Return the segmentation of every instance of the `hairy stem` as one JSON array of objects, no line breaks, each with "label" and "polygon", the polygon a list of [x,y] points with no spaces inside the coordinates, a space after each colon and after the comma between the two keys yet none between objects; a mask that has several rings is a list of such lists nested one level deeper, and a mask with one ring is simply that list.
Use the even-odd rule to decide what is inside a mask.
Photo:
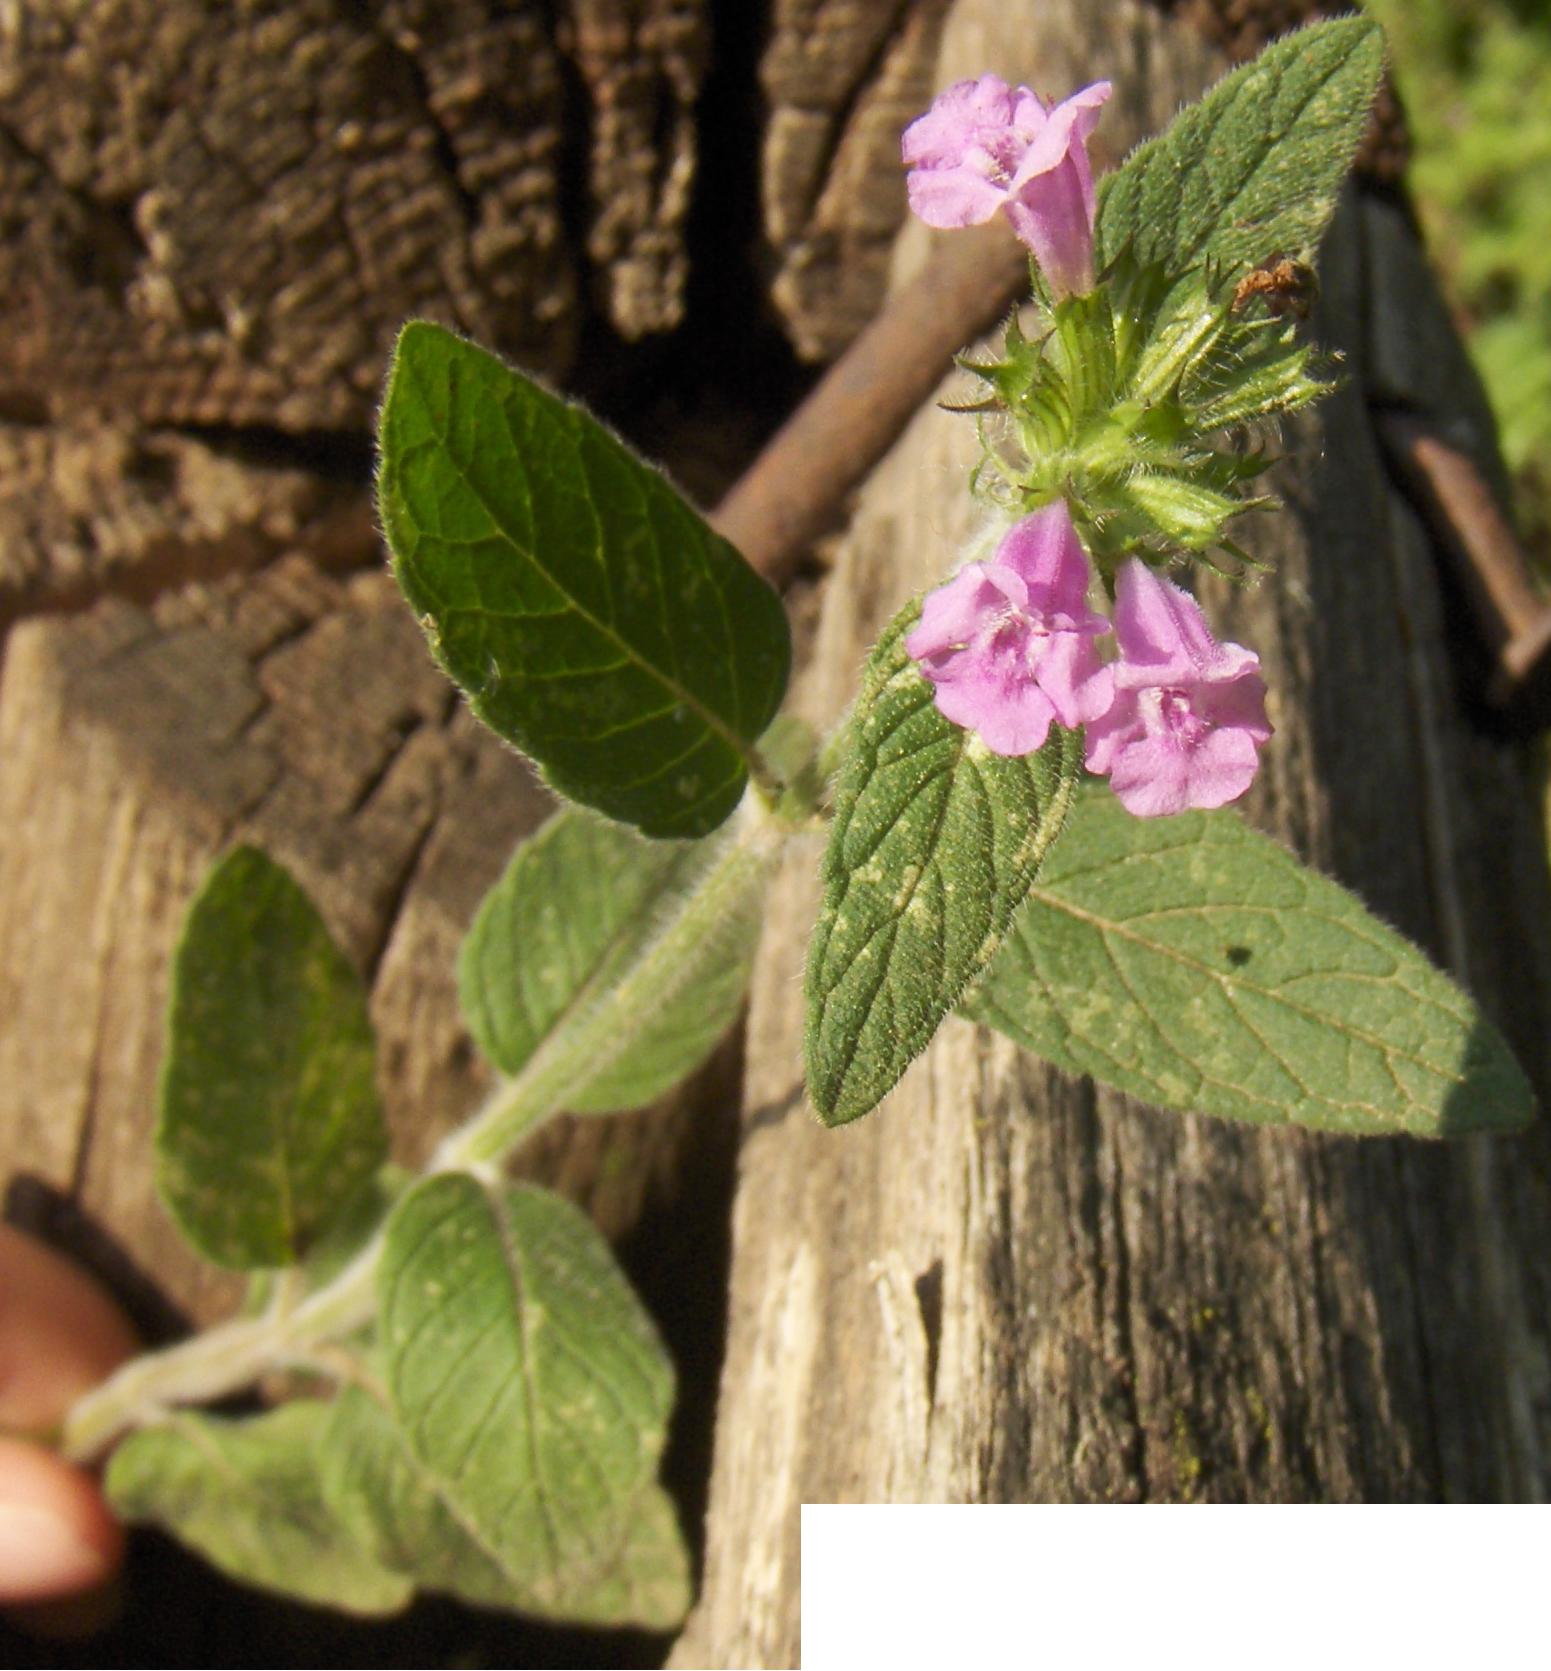
[{"label": "hairy stem", "polygon": [[[428,1172],[485,1171],[503,1162],[524,1139],[574,1101],[631,1047],[649,1022],[696,974],[724,919],[752,889],[762,886],[792,829],[769,814],[758,795],[749,795],[721,853],[619,983],[550,1034],[516,1076],[501,1083],[467,1123],[443,1141],[428,1164]],[[299,1362],[317,1363],[317,1348],[352,1334],[370,1322],[376,1310],[376,1273],[387,1238],[381,1227],[340,1275],[304,1299],[272,1307],[264,1316],[231,1321],[166,1350],[138,1357],[76,1403],[66,1418],[60,1443],[65,1456],[84,1461],[96,1456],[121,1432],[156,1420],[174,1405],[208,1401],[245,1387],[270,1370]]]}]

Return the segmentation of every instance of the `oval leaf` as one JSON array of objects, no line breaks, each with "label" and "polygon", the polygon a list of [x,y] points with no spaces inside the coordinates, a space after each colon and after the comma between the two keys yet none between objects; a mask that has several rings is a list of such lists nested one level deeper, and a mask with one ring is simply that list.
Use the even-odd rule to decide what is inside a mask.
[{"label": "oval leaf", "polygon": [[1229,278],[1276,256],[1311,258],[1334,211],[1339,192],[1361,139],[1383,69],[1383,33],[1369,19],[1351,18],[1318,23],[1279,40],[1248,64],[1231,73],[1157,137],[1144,143],[1102,184],[1096,235],[1106,261],[1129,249],[1138,265],[1161,263],[1173,280],[1207,260]]},{"label": "oval leaf", "polygon": [[1105,788],[1080,795],[1065,839],[1049,861],[987,978],[962,1008],[1060,1067],[1092,1076],[1160,1106],[1261,1123],[1289,1123],[1345,1133],[1435,1136],[1523,1126],[1534,1113],[1530,1086],[1502,1040],[1469,997],[1342,887],[1310,870],[1228,810],[1147,821],[1131,817]]},{"label": "oval leaf", "polygon": [[454,1596],[472,1605],[504,1607],[597,1626],[632,1625],[663,1631],[681,1621],[690,1601],[688,1557],[670,1502],[658,1486],[649,1486],[629,1512],[626,1539],[603,1569],[568,1593],[538,1597],[530,1591],[533,1573],[508,1569],[457,1514],[432,1477],[415,1460],[388,1411],[364,1391],[350,1387],[337,1399],[323,1454],[322,1490],[333,1511],[382,1565],[413,1579],[417,1587]]},{"label": "oval leaf", "polygon": [[[721,854],[719,839],[690,844],[651,842],[579,809],[561,811],[518,849],[505,873],[483,901],[460,953],[459,982],[463,1012],[478,1047],[503,1074],[516,1075],[569,1020],[597,1012],[661,936],[683,901],[701,885]],[[566,1104],[573,1113],[604,1113],[643,1105],[667,1090],[698,1066],[735,1019],[747,983],[759,929],[763,889],[758,878],[731,899],[716,932],[687,953],[685,979],[657,988],[627,1045],[605,1061],[594,1044],[589,1053],[600,1069]]]},{"label": "oval leaf", "polygon": [[165,1426],[140,1431],[117,1446],[104,1481],[110,1501],[122,1517],[161,1525],[234,1579],[314,1603],[365,1615],[396,1612],[410,1600],[414,1586],[405,1578],[384,1568],[360,1547],[324,1503],[318,1483],[321,1439],[329,1421],[329,1405],[301,1399],[267,1414],[240,1422],[181,1412]]},{"label": "oval leaf", "polygon": [[790,651],[785,613],[775,593],[666,481],[589,416],[438,326],[416,322],[399,337],[381,421],[380,507],[399,585],[423,621],[438,659],[487,725],[535,759],[557,791],[659,838],[708,834],[736,807],[746,781],[752,745],[776,712],[785,689]]},{"label": "oval leaf", "polygon": [[468,1175],[441,1174],[416,1186],[393,1213],[379,1279],[381,1344],[391,1412],[427,1482],[503,1572],[523,1575],[529,1607],[552,1612],[614,1571],[639,1501],[654,1479],[672,1400],[673,1375],[655,1329],[615,1264],[607,1243],[582,1213],[555,1195],[524,1186],[497,1193]]},{"label": "oval leaf", "polygon": [[869,659],[852,724],[852,749],[838,781],[834,822],[822,867],[823,903],[808,953],[806,1057],[809,1095],[825,1124],[838,1125],[867,1114],[894,1085],[968,986],[987,966],[1065,817],[1080,761],[1080,735],[1054,727],[1044,750],[1023,758],[996,757],[976,737],[938,714],[930,687],[906,652],[903,640],[919,616],[919,603],[908,606],[887,629]]},{"label": "oval leaf", "polygon": [[386,1151],[386,1133],[375,1078],[375,1045],[363,984],[302,890],[282,867],[254,848],[237,848],[216,864],[189,909],[173,969],[168,1049],[161,1080],[156,1143],[157,1183],[163,1202],[191,1242],[213,1262],[241,1270],[293,1264],[371,1178]]}]

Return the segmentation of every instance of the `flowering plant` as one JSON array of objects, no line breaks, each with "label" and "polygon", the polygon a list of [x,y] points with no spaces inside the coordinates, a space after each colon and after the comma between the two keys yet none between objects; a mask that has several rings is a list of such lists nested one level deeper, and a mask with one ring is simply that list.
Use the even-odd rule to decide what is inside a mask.
[{"label": "flowering plant", "polygon": [[[906,647],[935,687],[938,712],[976,733],[995,754],[1022,755],[1044,747],[1050,721],[1085,726],[1087,770],[1109,776],[1126,810],[1143,817],[1219,807],[1242,796],[1256,776],[1259,746],[1271,737],[1257,657],[1241,646],[1215,642],[1196,604],[1156,569],[1224,541],[1223,525],[1250,505],[1226,491],[1265,462],[1211,444],[1227,425],[1289,412],[1323,392],[1306,371],[1308,354],[1272,311],[1246,318],[1241,290],[1203,264],[1198,275],[1144,267],[1124,251],[1099,283],[1094,276],[1095,196],[1086,143],[1111,88],[1101,81],[1051,108],[1031,90],[987,75],[949,87],[903,135],[911,207],[933,227],[962,227],[1002,212],[1031,253],[1038,305],[1035,335],[1014,321],[1000,362],[966,364],[992,391],[988,405],[1008,415],[1013,433],[988,445],[986,464],[1004,510],[1023,511],[990,565],[973,563],[929,598]],[[1085,602],[1094,580],[1072,519],[1075,512],[1094,549],[1104,590],[1115,600],[1115,660],[1101,666],[1096,648],[1110,625]],[[1174,317],[1156,300],[1170,295]]]},{"label": "flowering plant", "polygon": [[1027,88],[1010,89],[999,77],[989,74],[951,86],[903,135],[903,158],[911,167],[908,184],[911,209],[932,227],[949,228],[980,224],[1003,211],[1017,236],[1030,248],[1053,295],[1083,294],[1093,287],[1094,186],[1085,144],[1112,89],[1108,82],[1095,83],[1052,108]]},{"label": "flowering plant", "polygon": [[[249,1309],[225,1328],[129,1365],[71,1413],[63,1445],[84,1458],[127,1429],[108,1479],[121,1510],[160,1522],[246,1578],[362,1612],[391,1611],[421,1588],[563,1618],[671,1626],[688,1604],[690,1563],[658,1474],[673,1374],[651,1322],[583,1215],[541,1190],[506,1183],[499,1165],[547,1120],[639,1107],[692,1071],[739,1012],[777,858],[823,837],[823,900],[807,954],[807,1089],[816,1115],[833,1126],[872,1112],[952,1012],[989,1025],[1069,1071],[1091,1073],[1164,1107],[1356,1134],[1443,1134],[1520,1126],[1531,1114],[1524,1075],[1470,1000],[1351,896],[1247,828],[1233,810],[1274,740],[1257,656],[1216,638],[1181,580],[1202,563],[1242,574],[1254,561],[1227,529],[1273,502],[1252,487],[1269,460],[1247,443],[1326,388],[1269,269],[1313,260],[1381,69],[1377,31],[1346,19],[1292,36],[1228,79],[1096,189],[1086,148],[1110,90],[1101,82],[1055,105],[989,75],[952,87],[903,136],[912,207],[949,229],[1002,215],[1031,251],[1031,294],[992,357],[968,358],[983,452],[971,483],[991,531],[976,559],[897,613],[870,654],[852,712],[825,743],[783,712],[791,647],[779,597],[665,480],[584,413],[439,326],[412,322],[400,337],[381,419],[380,508],[397,578],[438,659],[478,717],[531,758],[562,803],[485,900],[459,957],[459,998],[497,1087],[415,1178],[387,1168],[362,986],[299,888],[263,854],[229,854],[194,901],[177,963],[158,1141],[160,1190],[178,1226],[215,1263],[253,1273]],[[333,1390],[244,1421],[178,1412],[280,1367],[301,1368]]]}]

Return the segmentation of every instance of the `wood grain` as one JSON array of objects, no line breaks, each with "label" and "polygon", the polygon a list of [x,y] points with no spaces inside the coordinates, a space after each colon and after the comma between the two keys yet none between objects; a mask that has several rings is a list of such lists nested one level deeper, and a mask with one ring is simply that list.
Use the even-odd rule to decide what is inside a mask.
[{"label": "wood grain", "polygon": [[[730,1314],[702,1596],[672,1663],[789,1666],[799,1654],[797,1507],[807,1501],[1539,1500],[1551,1482],[1548,1311],[1539,1253],[1551,1228],[1545,1136],[1434,1147],[1261,1132],[1159,1112],[1041,1066],[998,1037],[954,1020],[878,1112],[853,1128],[824,1132],[805,1107],[800,1074],[802,948],[816,904],[816,851],[795,853],[782,876],[756,978],[750,1023]],[[1314,416],[1289,427],[1277,482],[1290,513],[1249,528],[1246,540],[1277,572],[1257,588],[1205,588],[1220,627],[1262,653],[1278,728],[1249,816],[1343,880],[1460,975],[1502,1024],[1543,1088],[1550,998],[1545,865],[1514,749],[1476,727],[1460,681],[1433,554],[1377,455],[1363,385],[1375,317],[1425,297],[1427,277],[1399,217],[1352,201],[1330,239],[1317,332],[1345,350],[1349,383]],[[975,443],[963,420],[925,410],[866,487],[828,594],[803,699],[824,720],[837,714],[868,642],[903,599],[941,574],[967,529],[962,479]],[[995,9],[965,0],[947,20],[939,82],[973,64],[1033,65],[1064,86],[1101,60],[1118,81],[1111,138],[1158,125],[1212,73],[1212,59],[1141,6],[1051,7],[1009,39]],[[1461,355],[1409,366],[1445,405]],[[896,277],[920,257],[902,238]]]},{"label": "wood grain", "polygon": [[495,0],[102,0],[86,7],[20,0],[0,24],[0,267],[11,321],[0,351],[0,384],[63,413],[89,402],[151,422],[276,425],[294,430],[368,427],[394,334],[407,316],[433,317],[552,377],[568,370],[592,294],[607,322],[627,337],[664,329],[680,318],[685,267],[683,232],[695,155],[693,113],[708,39],[704,0],[498,4]]}]

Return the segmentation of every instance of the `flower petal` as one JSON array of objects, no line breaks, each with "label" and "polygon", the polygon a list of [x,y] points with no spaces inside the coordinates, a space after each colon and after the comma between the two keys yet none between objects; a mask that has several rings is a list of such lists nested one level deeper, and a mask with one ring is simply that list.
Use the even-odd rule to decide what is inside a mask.
[{"label": "flower petal", "polygon": [[1247,731],[1235,728],[1225,728],[1213,732],[1200,742],[1188,757],[1188,806],[1199,809],[1218,808],[1238,799],[1249,789],[1257,774],[1260,759],[1255,743]]},{"label": "flower petal", "polygon": [[1112,84],[1106,80],[1079,90],[1049,111],[1043,124],[1033,136],[1011,184],[1014,191],[1035,177],[1053,171],[1072,151],[1082,149],[1098,120],[1101,109],[1112,93]]},{"label": "flower petal", "polygon": [[1204,714],[1215,727],[1240,731],[1258,744],[1265,741],[1274,733],[1266,715],[1266,685],[1257,672],[1248,671],[1234,679],[1208,686],[1200,692],[1200,704]]},{"label": "flower petal", "polygon": [[923,603],[920,624],[905,638],[906,653],[919,662],[961,651],[971,643],[990,613],[1002,605],[1003,593],[986,579],[986,564],[972,563],[927,596]]},{"label": "flower petal", "polygon": [[1099,775],[1109,774],[1119,751],[1144,735],[1145,731],[1135,692],[1117,687],[1112,694],[1112,701],[1101,713],[1085,723],[1085,766],[1089,771]]},{"label": "flower petal", "polygon": [[938,229],[956,229],[981,224],[991,219],[1006,201],[1006,191],[967,166],[940,169],[918,168],[907,176],[907,196],[911,211],[926,224]]},{"label": "flower petal", "polygon": [[1204,680],[1217,681],[1234,679],[1259,668],[1254,653],[1237,644],[1217,642],[1210,632],[1198,604],[1180,588],[1163,579],[1138,558],[1123,563],[1118,576],[1114,622],[1121,657],[1116,681],[1123,686],[1192,686]]},{"label": "flower petal", "polygon": [[954,83],[937,95],[928,111],[905,128],[901,141],[902,159],[907,166],[950,167],[962,161],[967,150],[978,141],[980,129],[1008,127],[1013,121],[1017,100],[1013,90],[997,76],[988,74]]},{"label": "flower petal", "polygon": [[1010,683],[982,668],[973,676],[936,686],[935,703],[942,716],[976,733],[993,753],[1005,756],[1023,756],[1042,747],[1056,716],[1054,706],[1038,685],[1026,679]]},{"label": "flower petal", "polygon": [[1087,559],[1073,527],[1066,503],[1058,499],[1021,519],[1003,537],[992,561],[1016,572],[1026,584],[1030,606],[1044,613],[1060,611],[1070,616],[1086,611],[1086,599],[1091,576]]},{"label": "flower petal", "polygon": [[1132,742],[1117,751],[1109,774],[1111,786],[1127,811],[1138,817],[1167,816],[1187,810],[1191,805],[1191,754],[1170,736],[1147,736]]},{"label": "flower petal", "polygon": [[1079,168],[1076,153],[1064,157],[1051,171],[1037,175],[1012,191],[1006,202],[1007,215],[1016,236],[1030,248],[1048,285],[1056,296],[1085,294],[1093,288],[1092,177]]},{"label": "flower petal", "polygon": [[1040,687],[1049,697],[1062,724],[1072,728],[1098,719],[1107,712],[1114,700],[1114,682],[1111,668],[1101,664],[1092,636],[1074,632],[1060,632],[1051,635],[1045,642],[1036,664],[1036,678]]}]

